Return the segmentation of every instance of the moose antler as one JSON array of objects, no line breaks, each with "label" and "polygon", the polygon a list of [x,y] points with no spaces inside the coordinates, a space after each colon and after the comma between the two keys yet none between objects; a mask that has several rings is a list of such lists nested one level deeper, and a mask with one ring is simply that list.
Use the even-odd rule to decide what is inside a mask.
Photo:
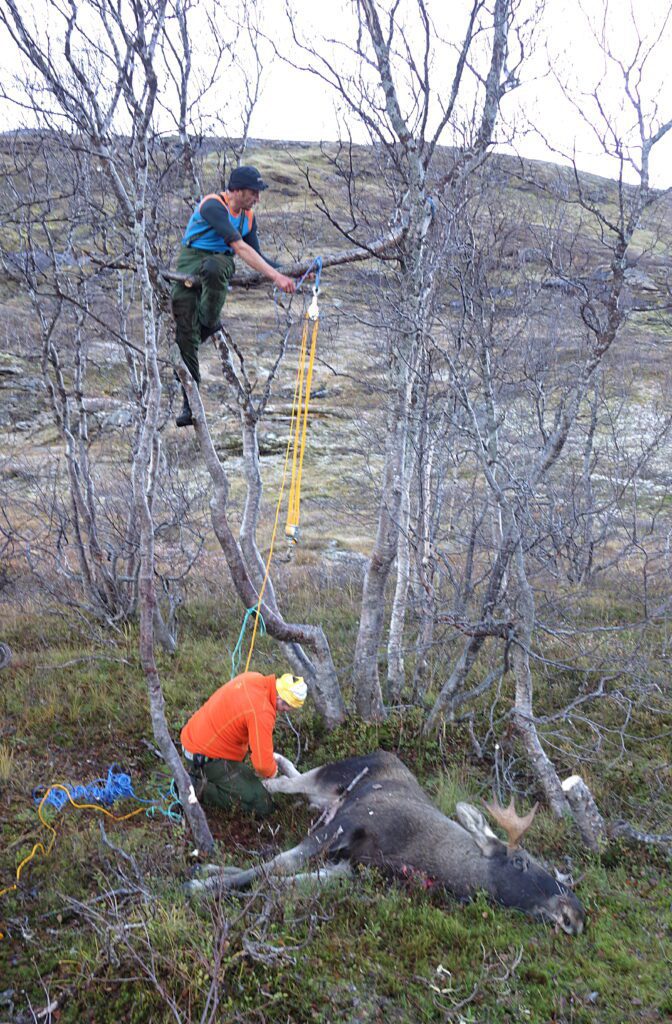
[{"label": "moose antler", "polygon": [[490,803],[483,801],[486,808],[494,820],[508,833],[508,849],[515,849],[519,844],[521,838],[532,824],[538,807],[536,802],[529,813],[522,818],[516,812],[513,796],[507,808],[503,808],[496,797]]}]

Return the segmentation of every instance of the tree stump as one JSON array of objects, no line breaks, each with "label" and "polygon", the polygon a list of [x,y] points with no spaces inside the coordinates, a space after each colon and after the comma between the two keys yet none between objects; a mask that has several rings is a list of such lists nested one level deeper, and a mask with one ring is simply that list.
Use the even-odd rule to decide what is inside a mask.
[{"label": "tree stump", "polygon": [[606,826],[589,789],[580,776],[574,775],[562,781],[562,788],[573,814],[583,840],[589,848],[595,852],[600,852],[606,844],[607,838]]}]

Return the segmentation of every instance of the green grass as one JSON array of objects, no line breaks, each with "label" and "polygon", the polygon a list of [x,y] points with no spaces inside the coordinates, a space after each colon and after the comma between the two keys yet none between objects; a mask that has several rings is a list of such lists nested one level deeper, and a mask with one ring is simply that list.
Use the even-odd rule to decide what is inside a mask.
[{"label": "green grass", "polygon": [[0,787],[7,784],[14,772],[15,766],[15,758],[14,751],[4,742],[0,744]]},{"label": "green grass", "polygon": [[[69,806],[59,814],[45,812],[57,835],[49,857],[39,853],[24,868],[20,889],[0,896],[3,939],[0,943],[0,972],[17,1011],[58,999],[60,1022],[161,1022],[175,1019],[166,1001],[173,1000],[185,1022],[201,1020],[210,988],[217,990],[219,1020],[330,1024],[334,1021],[439,1022],[631,1024],[672,1019],[672,994],[666,964],[672,955],[669,861],[660,853],[613,842],[600,858],[586,852],[569,821],[558,821],[542,809],[527,846],[536,855],[564,867],[569,856],[588,918],[586,932],[574,940],[479,898],[465,905],[419,883],[392,886],[373,871],[359,872],[353,884],[320,891],[302,887],[281,896],[270,890],[207,902],[187,901],[180,887],[193,865],[190,839],[181,824],[141,814],[121,822]],[[152,739],[143,679],[134,654],[138,637],[130,628],[115,650],[79,649],[61,620],[29,617],[14,619],[6,635],[15,652],[14,665],[3,673],[0,714],[8,726],[0,748],[0,888],[11,886],[18,863],[51,835],[37,817],[30,790],[53,782],[92,782],[115,760],[130,773],[139,796],[156,797],[168,789],[169,775],[142,741]],[[447,727],[440,743],[422,738],[423,711],[417,708],[391,714],[384,724],[368,725],[352,717],[330,734],[308,708],[299,723],[304,767],[380,747],[398,752],[447,814],[464,798],[478,805],[491,788],[489,763],[475,760],[465,726]],[[232,601],[193,601],[184,610],[178,655],[159,657],[169,724],[176,740],[185,717],[230,672],[229,654],[240,624],[240,608]],[[668,762],[660,719],[634,707],[631,731],[640,735],[625,759],[607,757],[584,771],[605,812],[615,815],[643,806]],[[309,825],[308,811],[284,797],[271,824],[260,827],[219,811],[210,815],[223,860],[241,865],[294,843]],[[356,593],[312,584],[289,591],[293,615],[325,623],[339,669],[346,680],[355,632]],[[254,659],[258,668],[272,670],[278,657],[263,640]],[[297,736],[280,726],[277,747],[294,758]],[[540,707],[564,697],[562,676],[556,687],[538,691]],[[113,809],[123,815],[138,806],[129,800]],[[592,609],[599,619],[600,598]]]},{"label": "green grass", "polygon": [[[480,899],[461,906],[440,895],[388,886],[372,872],[361,876],[347,889],[341,886],[324,892],[298,891],[280,899],[267,892],[264,919],[249,897],[230,897],[208,909],[186,903],[174,886],[163,887],[150,906],[137,904],[126,913],[127,933],[109,948],[93,930],[62,921],[60,940],[68,944],[68,956],[60,958],[57,949],[45,949],[42,960],[60,984],[76,992],[63,1010],[63,1021],[154,1021],[170,1019],[144,973],[150,965],[149,952],[161,971],[166,991],[198,1020],[209,984],[215,983],[220,993],[221,1019],[254,1020],[262,1009],[267,1020],[303,1022],[345,1020],[442,1021],[462,1001],[462,1020],[498,1022],[664,1020],[669,1011],[669,982],[661,978],[660,959],[666,939],[664,919],[648,935],[641,931],[642,915],[648,919],[650,901],[664,902],[664,882],[644,894],[615,894],[612,883],[601,886],[604,871],[596,866],[588,871],[581,887],[596,892],[587,933],[573,941]],[[139,976],[141,992],[131,1008],[131,988],[122,980],[130,971]],[[222,958],[215,975],[214,967],[217,950]]]}]

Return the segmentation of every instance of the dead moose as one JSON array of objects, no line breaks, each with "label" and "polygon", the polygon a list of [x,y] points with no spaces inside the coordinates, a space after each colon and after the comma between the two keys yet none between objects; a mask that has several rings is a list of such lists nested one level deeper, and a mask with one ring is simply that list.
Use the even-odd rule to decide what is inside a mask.
[{"label": "dead moose", "polygon": [[395,755],[381,751],[328,764],[301,774],[288,759],[278,756],[279,769],[286,774],[265,783],[272,793],[303,794],[312,806],[324,812],[307,837],[295,847],[258,866],[248,869],[207,867],[205,879],[191,881],[186,887],[192,893],[215,888],[243,889],[260,876],[272,875],[297,876],[310,859],[322,854],[326,863],[309,877],[323,878],[349,872],[351,864],[376,865],[386,873],[404,877],[418,875],[445,888],[462,900],[484,890],[495,901],[551,923],[572,936],[582,933],[585,912],[575,895],[517,845],[532,821],[536,807],[524,818],[518,817],[512,804],[505,810],[495,803],[487,808],[509,836],[508,846],[496,836],[478,810],[468,803],[457,803],[457,822],[446,817],[429,799],[413,775]]}]

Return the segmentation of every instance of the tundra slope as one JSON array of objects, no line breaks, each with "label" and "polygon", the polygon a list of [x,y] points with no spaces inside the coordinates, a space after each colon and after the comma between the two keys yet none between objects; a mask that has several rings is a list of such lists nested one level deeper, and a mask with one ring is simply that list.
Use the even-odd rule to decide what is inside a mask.
[{"label": "tundra slope", "polygon": [[301,775],[287,758],[276,757],[285,776],[266,781],[268,791],[305,795],[312,806],[324,812],[305,840],[262,865],[248,869],[208,867],[209,878],[191,881],[186,888],[193,893],[215,888],[244,888],[261,875],[297,876],[310,859],[322,854],[328,863],[314,874],[321,878],[348,872],[351,864],[375,865],[391,875],[404,876],[416,872],[464,900],[482,889],[497,903],[523,911],[537,919],[552,923],[572,936],[583,932],[585,912],[574,894],[517,845],[535,814],[520,819],[511,808],[504,810],[497,805],[488,808],[509,834],[509,844],[502,842],[489,827],[480,812],[470,804],[458,803],[456,823],[434,806],[413,775],[394,754],[380,751],[320,766]]}]

